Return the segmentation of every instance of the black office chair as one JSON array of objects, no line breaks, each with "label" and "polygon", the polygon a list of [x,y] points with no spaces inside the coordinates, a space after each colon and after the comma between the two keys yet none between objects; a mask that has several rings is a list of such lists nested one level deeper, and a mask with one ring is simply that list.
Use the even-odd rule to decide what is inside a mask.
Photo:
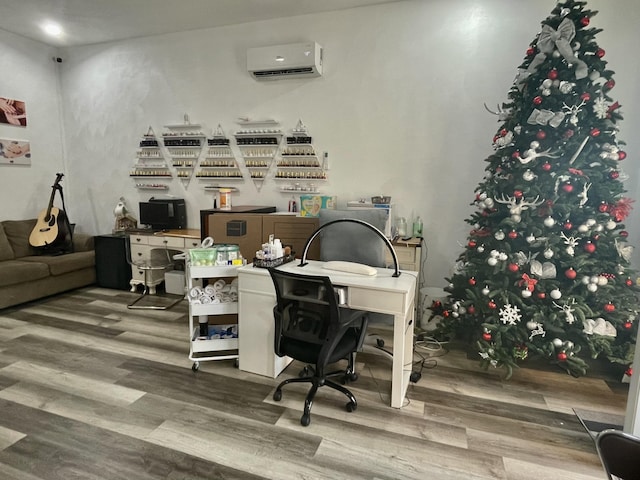
[{"label": "black office chair", "polygon": [[623,480],[635,480],[640,479],[640,438],[615,429],[608,429],[600,432],[595,439],[597,451],[604,468],[610,480],[618,479]]},{"label": "black office chair", "polygon": [[[351,412],[357,409],[356,397],[344,386],[329,379],[329,377],[338,377],[345,383],[356,378],[354,368],[355,354],[361,347],[366,330],[367,320],[366,312],[354,310],[339,306],[336,291],[329,277],[323,276],[312,276],[280,271],[272,267],[269,272],[273,281],[277,297],[277,303],[274,308],[275,330],[275,352],[279,357],[288,356],[296,360],[313,365],[309,375],[286,379],[278,385],[273,395],[274,401],[280,401],[282,397],[282,388],[289,383],[308,382],[312,384],[304,402],[304,411],[300,421],[303,426],[308,426],[310,422],[310,412],[318,387],[327,386],[345,394],[350,401],[346,404],[347,411]],[[346,369],[326,372],[328,366],[347,358],[348,363]]]}]

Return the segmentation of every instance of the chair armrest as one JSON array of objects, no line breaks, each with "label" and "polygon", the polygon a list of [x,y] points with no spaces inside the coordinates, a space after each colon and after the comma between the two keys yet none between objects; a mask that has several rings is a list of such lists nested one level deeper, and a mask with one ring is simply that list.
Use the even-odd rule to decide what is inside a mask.
[{"label": "chair armrest", "polygon": [[75,252],[88,251],[94,250],[94,237],[90,235],[81,233],[73,233],[73,248]]}]

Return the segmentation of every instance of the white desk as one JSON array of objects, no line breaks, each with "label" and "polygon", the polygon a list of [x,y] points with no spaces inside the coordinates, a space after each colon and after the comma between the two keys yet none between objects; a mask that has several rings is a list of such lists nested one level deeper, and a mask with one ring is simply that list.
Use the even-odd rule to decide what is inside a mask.
[{"label": "white desk", "polygon": [[[367,276],[340,272],[323,269],[320,261],[309,261],[305,267],[299,267],[299,260],[278,267],[282,270],[309,275],[329,276],[334,285],[347,287],[347,306],[356,309],[393,315],[394,319],[393,338],[393,359],[391,389],[391,407],[401,408],[409,382],[413,359],[414,302],[417,272],[404,272],[398,277],[392,277],[393,269],[378,269],[377,276]],[[239,366],[240,370],[276,378],[292,359],[277,357],[274,352],[274,336],[275,332],[273,310],[276,300],[275,292],[271,278],[267,270],[248,265],[238,270],[239,303],[238,308]]]}]

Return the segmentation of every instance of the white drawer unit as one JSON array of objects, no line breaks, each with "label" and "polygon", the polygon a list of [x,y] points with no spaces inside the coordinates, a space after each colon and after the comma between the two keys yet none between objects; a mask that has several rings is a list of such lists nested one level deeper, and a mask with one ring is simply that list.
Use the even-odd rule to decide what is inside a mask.
[{"label": "white drawer unit", "polygon": [[[157,257],[159,261],[154,263],[163,263],[168,251],[170,256],[183,252],[191,248],[197,248],[200,244],[200,236],[199,231],[193,230],[159,232],[151,234],[130,234],[130,250],[132,262],[148,260],[151,260]],[[150,270],[147,275],[147,285],[150,294],[155,294],[156,287],[164,281],[164,270]],[[144,285],[145,281],[144,270],[143,270],[131,264],[132,276],[130,283],[132,292],[136,291],[139,285]]]}]

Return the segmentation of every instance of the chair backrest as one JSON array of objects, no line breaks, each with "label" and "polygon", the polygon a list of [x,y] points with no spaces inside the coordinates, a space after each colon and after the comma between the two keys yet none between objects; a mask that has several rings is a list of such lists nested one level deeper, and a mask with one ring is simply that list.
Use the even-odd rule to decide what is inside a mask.
[{"label": "chair backrest", "polygon": [[626,433],[619,430],[607,429],[599,433],[596,437],[596,447],[604,468],[610,479],[614,478],[612,475],[621,480],[634,480],[640,478],[640,438]]},{"label": "chair backrest", "polygon": [[342,325],[340,321],[340,312],[337,297],[330,278],[326,276],[312,276],[280,271],[272,267],[269,272],[273,281],[278,302],[274,308],[275,328],[275,353],[281,356],[286,355],[294,356],[286,349],[287,341],[302,342],[315,345],[321,345],[319,357],[319,363],[323,363],[323,359],[328,357],[343,334],[350,325]]},{"label": "chair backrest", "polygon": [[[321,234],[320,260],[324,261],[339,260],[360,263],[376,267],[386,267],[385,254],[386,245],[384,241],[375,233],[359,224],[343,222],[327,227]],[[387,211],[382,209],[365,209],[341,210],[321,209],[319,216],[319,226],[335,220],[350,218],[364,221],[384,232],[387,216]]]}]

